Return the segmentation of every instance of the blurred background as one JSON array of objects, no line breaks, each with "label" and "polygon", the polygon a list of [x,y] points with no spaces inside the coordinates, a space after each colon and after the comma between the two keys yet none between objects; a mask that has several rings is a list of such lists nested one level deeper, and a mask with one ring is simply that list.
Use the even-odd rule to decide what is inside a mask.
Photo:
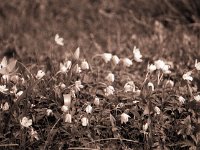
[{"label": "blurred background", "polygon": [[[130,1],[112,0],[61,0],[57,1],[51,0],[23,0],[19,1],[13,0],[1,1],[0,6],[0,48],[2,53],[9,48],[15,49],[20,58],[27,62],[36,61],[41,62],[45,60],[47,56],[52,58],[62,59],[64,53],[73,51],[79,46],[82,50],[82,54],[89,58],[88,51],[92,55],[95,53],[110,52],[123,55],[130,54],[134,45],[140,48],[147,58],[153,56],[158,57],[157,54],[162,57],[181,57],[181,54],[192,54],[186,59],[195,59],[192,57],[199,57],[200,4],[200,0],[134,0]],[[65,43],[64,47],[57,46],[54,41],[55,33],[64,38]]]}]

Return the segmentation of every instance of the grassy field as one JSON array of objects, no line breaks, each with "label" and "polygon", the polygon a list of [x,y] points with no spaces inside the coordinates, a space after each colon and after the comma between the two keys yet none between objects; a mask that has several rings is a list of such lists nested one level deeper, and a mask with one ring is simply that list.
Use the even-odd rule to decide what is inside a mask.
[{"label": "grassy field", "polygon": [[45,0],[37,1],[18,1],[13,0],[0,2],[0,55],[1,60],[0,107],[0,149],[60,149],[107,149],[140,150],[144,149],[171,150],[196,150],[200,149],[200,56],[200,2],[196,0],[191,1],[155,0],[148,1],[144,0],[125,1],[115,0],[71,0],[49,1]]}]

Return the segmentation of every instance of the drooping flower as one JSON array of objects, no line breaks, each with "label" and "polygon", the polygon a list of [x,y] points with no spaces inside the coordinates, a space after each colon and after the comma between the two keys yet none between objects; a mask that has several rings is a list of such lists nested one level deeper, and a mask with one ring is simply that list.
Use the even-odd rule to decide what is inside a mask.
[{"label": "drooping flower", "polygon": [[84,87],[81,83],[81,81],[79,80],[77,81],[75,81],[75,89],[76,91],[80,91],[80,89]]},{"label": "drooping flower", "polygon": [[151,73],[156,70],[157,67],[153,64],[148,65],[150,64],[148,64],[147,69],[147,71]]},{"label": "drooping flower", "polygon": [[149,87],[151,87],[151,90],[154,91],[154,84],[151,82],[150,82],[146,85]]},{"label": "drooping flower", "polygon": [[195,68],[198,70],[200,70],[200,62],[197,62],[197,60],[195,60]]},{"label": "drooping flower", "polygon": [[87,61],[86,62],[85,58],[81,64],[81,69],[84,70],[88,70],[89,69],[89,65]]},{"label": "drooping flower", "polygon": [[181,104],[184,104],[185,102],[185,98],[184,98],[181,96],[180,95],[178,99]]},{"label": "drooping flower", "polygon": [[124,86],[124,91],[127,92],[135,92],[135,85],[133,81],[128,81]]},{"label": "drooping flower", "polygon": [[82,125],[83,126],[87,126],[89,123],[88,118],[84,117],[81,119]]},{"label": "drooping flower", "polygon": [[134,56],[134,60],[137,62],[142,62],[142,58],[141,60],[142,56],[139,49],[138,48],[137,49],[135,45],[133,51]]},{"label": "drooping flower", "polygon": [[115,78],[113,73],[109,73],[106,77],[105,79],[110,82],[114,82],[114,80]]},{"label": "drooping flower", "polygon": [[159,107],[155,106],[154,108],[154,112],[155,111],[157,115],[159,115],[161,111]]},{"label": "drooping flower", "polygon": [[185,80],[190,81],[194,80],[193,79],[192,75],[191,77],[192,71],[189,71],[185,73],[186,74],[183,74],[182,78]]},{"label": "drooping flower", "polygon": [[22,126],[27,128],[32,125],[32,119],[28,119],[27,117],[23,117],[20,121],[20,122]]},{"label": "drooping flower", "polygon": [[91,114],[92,112],[92,106],[91,105],[87,105],[86,109],[85,109],[88,114]]},{"label": "drooping flower", "polygon": [[0,85],[0,92],[2,93],[4,93],[9,90],[6,88],[6,85]]},{"label": "drooping flower", "polygon": [[49,116],[53,115],[53,113],[52,109],[48,109],[46,110],[47,116]]},{"label": "drooping flower", "polygon": [[64,42],[63,41],[64,39],[57,34],[55,36],[55,40],[56,44],[61,45],[59,46],[64,46]]},{"label": "drooping flower", "polygon": [[115,90],[114,91],[114,87],[113,86],[109,86],[105,88],[104,91],[106,96],[113,95]]},{"label": "drooping flower", "polygon": [[99,107],[100,101],[98,97],[95,97],[94,102],[94,103],[97,107],[98,105]]},{"label": "drooping flower", "polygon": [[76,64],[74,68],[74,72],[78,74],[82,72],[81,67],[80,68],[78,64]]},{"label": "drooping flower", "polygon": [[41,79],[44,75],[45,77],[45,72],[41,70],[40,69],[37,73],[36,78],[39,79]]},{"label": "drooping flower", "polygon": [[105,53],[101,55],[103,59],[105,62],[106,63],[108,63],[112,58],[112,54],[110,53]]},{"label": "drooping flower", "polygon": [[200,102],[200,95],[196,95],[195,97],[194,95],[194,99],[198,102]]},{"label": "drooping flower", "polygon": [[114,64],[115,65],[119,64],[120,60],[118,56],[116,55],[115,54],[112,58],[112,61]]},{"label": "drooping flower", "polygon": [[133,64],[131,60],[128,58],[123,58],[122,60],[123,64],[125,67],[129,67]]},{"label": "drooping flower", "polygon": [[61,108],[61,110],[65,113],[69,111],[69,107],[65,105],[64,104]]},{"label": "drooping flower", "polygon": [[5,111],[9,110],[9,106],[8,102],[3,103],[5,104],[1,104],[1,108],[4,112]]},{"label": "drooping flower", "polygon": [[71,113],[70,115],[69,113],[65,115],[65,122],[70,123],[72,122],[72,118]]},{"label": "drooping flower", "polygon": [[68,60],[69,61],[64,62],[64,64],[62,63],[60,63],[60,72],[65,73],[69,71],[72,65],[72,62]]},{"label": "drooping flower", "polygon": [[70,107],[71,103],[71,94],[63,94],[64,101],[64,105]]},{"label": "drooping flower", "polygon": [[121,124],[128,122],[128,119],[131,117],[125,113],[122,113],[121,116]]},{"label": "drooping flower", "polygon": [[163,68],[165,66],[165,62],[162,60],[158,60],[154,62],[154,63],[156,67],[157,70],[158,68],[158,70]]}]

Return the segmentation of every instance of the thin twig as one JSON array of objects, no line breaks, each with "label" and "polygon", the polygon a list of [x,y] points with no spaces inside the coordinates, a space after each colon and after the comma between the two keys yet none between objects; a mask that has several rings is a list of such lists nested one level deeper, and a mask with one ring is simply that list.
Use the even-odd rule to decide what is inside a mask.
[{"label": "thin twig", "polygon": [[0,147],[10,147],[19,146],[19,144],[1,144]]}]

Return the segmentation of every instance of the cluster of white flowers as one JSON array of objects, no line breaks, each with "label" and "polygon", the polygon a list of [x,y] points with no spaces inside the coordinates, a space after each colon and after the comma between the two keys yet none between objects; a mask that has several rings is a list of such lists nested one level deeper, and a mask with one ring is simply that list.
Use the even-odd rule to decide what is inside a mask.
[{"label": "cluster of white flowers", "polygon": [[142,58],[141,60],[142,56],[139,49],[138,48],[137,49],[135,45],[133,51],[134,56],[134,60],[137,62],[142,62]]},{"label": "cluster of white flowers", "polygon": [[106,96],[113,95],[115,90],[113,86],[109,86],[105,88],[104,91]]},{"label": "cluster of white flowers", "polygon": [[[154,65],[155,65],[157,70],[163,70],[161,71],[165,74],[167,74],[171,73],[170,69],[169,71],[170,65],[166,64],[164,61],[159,59],[160,60],[156,60],[154,63]],[[151,69],[154,68],[155,70],[155,68],[153,65]],[[150,68],[149,69],[150,71]]]}]

